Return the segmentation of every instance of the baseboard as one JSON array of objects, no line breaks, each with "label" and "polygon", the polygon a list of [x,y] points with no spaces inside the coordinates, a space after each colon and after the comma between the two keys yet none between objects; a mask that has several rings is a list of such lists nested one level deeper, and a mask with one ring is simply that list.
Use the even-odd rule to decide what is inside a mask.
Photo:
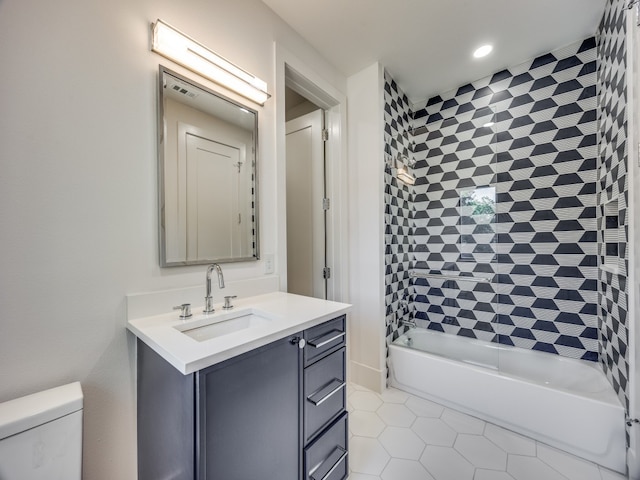
[{"label": "baseboard", "polygon": [[349,381],[379,393],[383,391],[386,386],[386,372],[354,361],[350,361],[349,366],[349,375],[350,373]]}]

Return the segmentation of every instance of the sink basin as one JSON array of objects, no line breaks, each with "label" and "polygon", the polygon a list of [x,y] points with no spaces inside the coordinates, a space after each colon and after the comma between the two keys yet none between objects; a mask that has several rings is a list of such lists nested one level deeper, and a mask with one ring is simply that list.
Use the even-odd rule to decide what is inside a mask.
[{"label": "sink basin", "polygon": [[199,321],[194,325],[177,327],[182,333],[200,342],[255,327],[266,325],[272,321],[265,317],[252,312],[244,312],[239,312],[234,316],[230,317],[210,319],[208,322]]}]

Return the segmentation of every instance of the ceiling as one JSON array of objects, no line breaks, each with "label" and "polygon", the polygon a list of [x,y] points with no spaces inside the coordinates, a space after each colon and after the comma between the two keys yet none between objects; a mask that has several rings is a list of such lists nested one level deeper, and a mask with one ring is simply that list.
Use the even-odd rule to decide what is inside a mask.
[{"label": "ceiling", "polygon": [[[262,0],[343,73],[349,76],[378,61],[386,68],[412,102],[416,103],[436,95],[595,34],[607,0],[321,0]],[[471,54],[477,47],[487,43],[493,44],[494,51],[483,59],[474,59]]]}]

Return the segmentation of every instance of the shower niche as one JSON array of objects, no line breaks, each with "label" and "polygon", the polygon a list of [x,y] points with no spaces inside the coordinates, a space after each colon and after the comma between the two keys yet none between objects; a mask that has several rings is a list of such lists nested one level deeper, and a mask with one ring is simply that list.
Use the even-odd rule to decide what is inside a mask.
[{"label": "shower niche", "polygon": [[603,208],[604,234],[602,249],[602,258],[601,269],[617,274],[619,269],[618,265],[619,259],[619,246],[621,231],[619,220],[619,208],[618,199],[613,199],[605,204]]}]

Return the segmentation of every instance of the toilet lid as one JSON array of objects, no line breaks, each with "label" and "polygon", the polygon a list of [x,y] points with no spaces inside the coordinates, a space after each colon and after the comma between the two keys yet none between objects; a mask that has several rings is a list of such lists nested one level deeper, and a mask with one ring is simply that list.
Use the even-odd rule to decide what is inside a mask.
[{"label": "toilet lid", "polygon": [[69,384],[8,401],[0,404],[0,440],[83,409],[83,394],[79,381]]}]

